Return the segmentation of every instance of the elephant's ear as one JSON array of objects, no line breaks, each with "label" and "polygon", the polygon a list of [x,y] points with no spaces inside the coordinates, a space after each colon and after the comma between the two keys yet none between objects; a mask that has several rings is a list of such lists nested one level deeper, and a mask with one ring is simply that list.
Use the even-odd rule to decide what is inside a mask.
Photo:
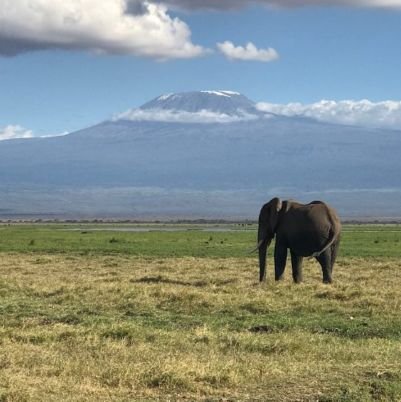
[{"label": "elephant's ear", "polygon": [[271,205],[270,214],[269,221],[270,219],[269,225],[271,228],[273,235],[276,231],[276,230],[278,223],[279,212],[281,211],[282,207],[282,202],[279,198],[275,198],[271,200]]}]

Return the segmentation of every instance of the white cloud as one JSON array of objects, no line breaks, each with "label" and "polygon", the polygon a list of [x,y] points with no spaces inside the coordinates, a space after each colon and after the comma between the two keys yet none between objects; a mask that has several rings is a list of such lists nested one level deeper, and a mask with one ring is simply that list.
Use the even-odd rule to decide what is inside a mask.
[{"label": "white cloud", "polygon": [[397,9],[401,9],[401,0],[217,0],[156,0],[171,6],[186,9],[216,9],[220,10],[241,8],[252,5],[262,5],[274,7],[292,7],[315,6],[330,6],[353,7],[387,8]]},{"label": "white cloud", "polygon": [[235,46],[231,41],[226,41],[222,43],[217,43],[217,46],[221,53],[231,60],[258,61],[264,62],[268,62],[276,60],[279,56],[276,50],[272,48],[262,49],[258,49],[252,42],[248,42],[245,47],[239,46]]},{"label": "white cloud", "polygon": [[172,18],[163,4],[156,4],[141,0],[18,0],[8,1],[0,0],[0,54],[10,56],[29,51],[44,49],[62,49],[87,50],[99,53],[120,54],[129,54],[157,59],[190,58],[202,55],[207,51],[200,46],[194,45],[191,41],[191,32],[186,23],[177,18]]},{"label": "white cloud", "polygon": [[223,113],[217,113],[206,109],[198,112],[190,112],[177,110],[149,109],[144,110],[142,109],[132,109],[123,113],[116,115],[113,120],[150,121],[172,122],[177,123],[229,123],[253,120],[258,118],[259,116],[239,111],[237,115],[231,115]]},{"label": "white cloud", "polygon": [[401,101],[392,101],[372,102],[368,100],[362,100],[358,101],[350,100],[339,101],[324,100],[310,104],[293,103],[285,104],[259,103],[256,107],[261,111],[268,112],[286,116],[299,116],[313,118],[320,121],[350,125],[357,125],[369,127],[375,127],[395,129],[401,129]]},{"label": "white cloud", "polygon": [[0,128],[0,140],[4,140],[20,138],[32,138],[33,136],[33,132],[22,127],[18,125],[9,125],[3,128]]}]

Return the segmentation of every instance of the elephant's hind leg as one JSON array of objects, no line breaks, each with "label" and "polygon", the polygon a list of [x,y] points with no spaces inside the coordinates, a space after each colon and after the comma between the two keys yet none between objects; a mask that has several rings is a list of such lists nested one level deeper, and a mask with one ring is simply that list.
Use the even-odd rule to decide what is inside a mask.
[{"label": "elephant's hind leg", "polygon": [[331,254],[332,252],[330,248],[326,250],[323,253],[316,257],[317,260],[320,264],[322,269],[323,275],[323,283],[332,283],[332,271]]},{"label": "elephant's hind leg", "polygon": [[331,248],[331,271],[333,271],[334,265],[337,257],[340,241],[339,237],[332,245]]},{"label": "elephant's hind leg", "polygon": [[291,255],[292,271],[293,279],[295,283],[300,283],[303,281],[303,277],[302,266],[303,258],[304,257],[296,255],[291,249]]}]

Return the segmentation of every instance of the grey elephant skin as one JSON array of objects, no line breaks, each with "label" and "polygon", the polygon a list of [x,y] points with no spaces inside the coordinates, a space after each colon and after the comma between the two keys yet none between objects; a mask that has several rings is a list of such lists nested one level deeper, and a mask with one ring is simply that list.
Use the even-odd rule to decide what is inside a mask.
[{"label": "grey elephant skin", "polygon": [[303,281],[302,268],[303,257],[315,257],[321,266],[322,270],[324,283],[331,283],[333,268],[336,258],[340,242],[341,224],[335,210],[330,207],[322,201],[314,201],[308,204],[303,204],[290,200],[282,201],[278,198],[273,198],[261,208],[259,217],[258,238],[259,260],[259,278],[261,283],[266,280],[266,262],[267,250],[271,242],[275,238],[274,262],[275,268],[275,279],[280,280],[283,276],[286,264],[288,249],[291,255],[292,273],[294,282],[298,283]]}]

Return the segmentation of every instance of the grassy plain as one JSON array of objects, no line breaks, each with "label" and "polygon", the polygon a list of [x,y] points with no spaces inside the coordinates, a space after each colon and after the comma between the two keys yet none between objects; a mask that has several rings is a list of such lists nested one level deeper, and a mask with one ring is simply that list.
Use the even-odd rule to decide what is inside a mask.
[{"label": "grassy plain", "polygon": [[173,227],[156,226],[149,232],[110,231],[111,226],[95,225],[6,225],[0,226],[0,401],[133,401],[174,400],[240,401],[249,400],[274,401],[401,401],[401,226],[345,225],[340,256],[335,271],[335,283],[329,286],[321,284],[321,273],[315,260],[305,260],[304,284],[292,285],[287,266],[287,279],[273,284],[271,258],[268,284],[260,286],[257,282],[257,257],[246,253],[255,243],[255,226],[234,225],[226,228],[211,226],[180,226],[178,231],[157,231]]}]

